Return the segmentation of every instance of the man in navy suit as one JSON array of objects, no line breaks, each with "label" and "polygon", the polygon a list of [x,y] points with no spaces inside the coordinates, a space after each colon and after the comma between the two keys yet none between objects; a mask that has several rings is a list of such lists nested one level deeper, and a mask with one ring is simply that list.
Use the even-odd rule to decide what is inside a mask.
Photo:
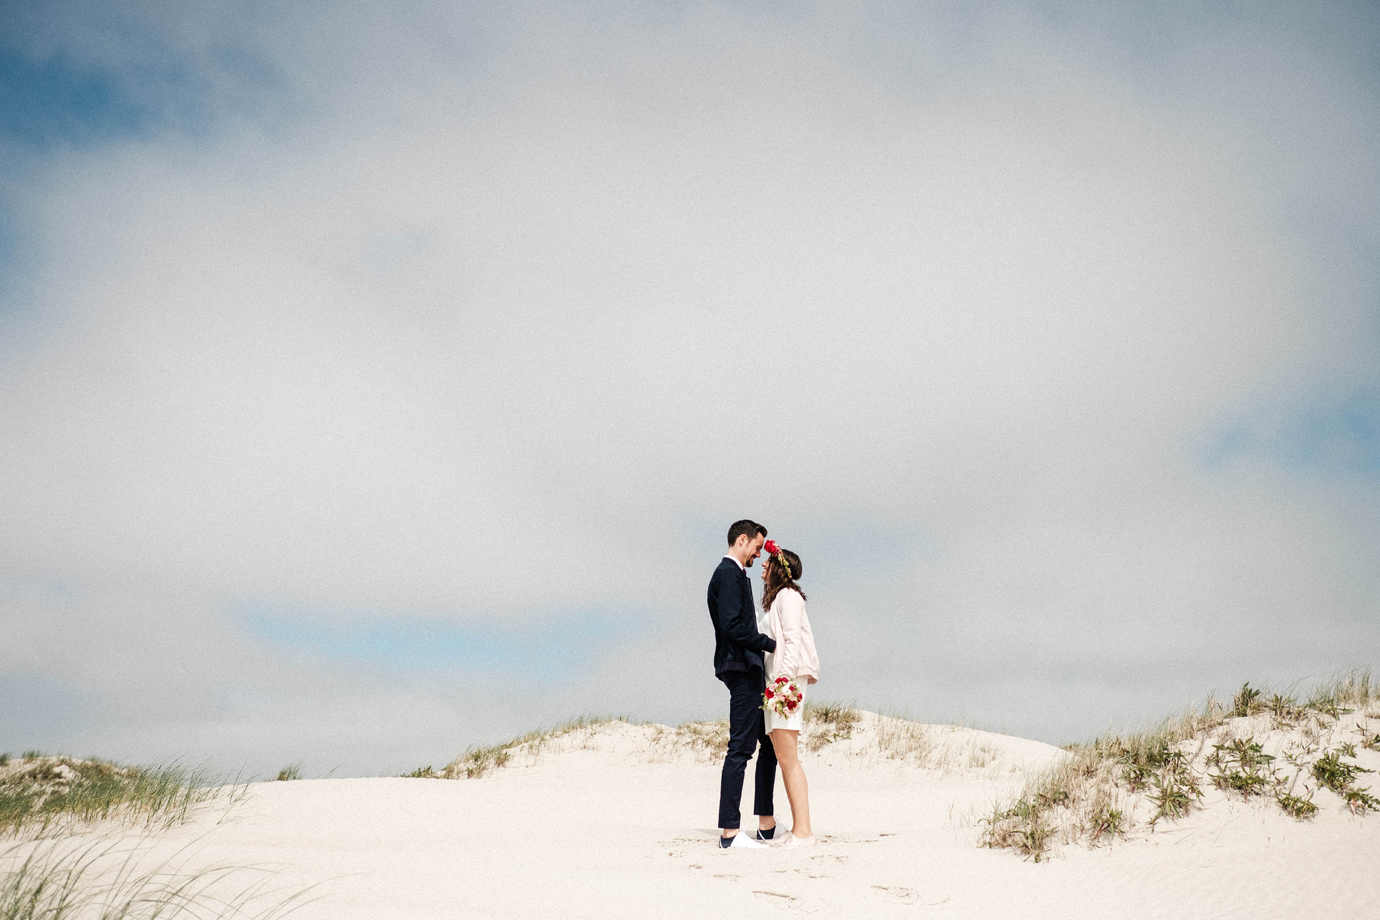
[{"label": "man in navy suit", "polygon": [[[763,847],[760,841],[773,837],[775,828],[773,797],[777,761],[770,739],[765,733],[764,714],[760,707],[765,687],[763,653],[775,651],[776,641],[758,631],[753,592],[745,569],[753,565],[761,551],[768,530],[751,520],[739,520],[728,531],[729,550],[713,574],[708,589],[708,604],[716,641],[714,661],[716,675],[730,691],[729,743],[722,770],[718,827],[722,828],[721,847]],[[759,818],[757,840],[739,832],[741,799],[746,765],[759,747],[755,779],[754,812]]]}]

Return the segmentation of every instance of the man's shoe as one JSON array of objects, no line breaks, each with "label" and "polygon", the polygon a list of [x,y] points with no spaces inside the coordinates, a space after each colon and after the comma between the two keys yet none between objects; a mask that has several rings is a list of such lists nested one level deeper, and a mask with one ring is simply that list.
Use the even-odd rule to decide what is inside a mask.
[{"label": "man's shoe", "polygon": [[730,838],[720,838],[720,847],[725,849],[730,848],[766,848],[766,844],[754,840],[744,832],[740,831],[739,833]]},{"label": "man's shoe", "polygon": [[777,825],[769,829],[758,829],[754,835],[754,839],[766,843],[772,841],[777,829]]}]

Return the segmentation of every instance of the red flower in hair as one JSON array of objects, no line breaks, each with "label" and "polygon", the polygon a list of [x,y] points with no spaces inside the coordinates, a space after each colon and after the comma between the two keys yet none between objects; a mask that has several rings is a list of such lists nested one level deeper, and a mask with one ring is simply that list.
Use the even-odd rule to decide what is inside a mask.
[{"label": "red flower in hair", "polygon": [[770,555],[774,556],[780,553],[780,547],[774,540],[766,540],[763,549]]}]

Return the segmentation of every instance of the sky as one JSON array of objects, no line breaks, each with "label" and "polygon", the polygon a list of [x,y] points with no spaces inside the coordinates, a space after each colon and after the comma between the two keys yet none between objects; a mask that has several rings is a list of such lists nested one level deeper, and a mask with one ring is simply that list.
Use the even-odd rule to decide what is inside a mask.
[{"label": "sky", "polygon": [[1285,689],[1380,659],[1380,14],[1371,3],[238,3],[70,2],[0,7],[0,750],[38,749],[143,762],[179,759],[255,776],[298,762],[306,775],[392,775],[588,712],[673,723],[726,715],[704,595],[731,521],[750,516],[799,556],[822,666],[817,696],[930,721],[954,721],[1060,744],[1145,725],[1246,681]]}]

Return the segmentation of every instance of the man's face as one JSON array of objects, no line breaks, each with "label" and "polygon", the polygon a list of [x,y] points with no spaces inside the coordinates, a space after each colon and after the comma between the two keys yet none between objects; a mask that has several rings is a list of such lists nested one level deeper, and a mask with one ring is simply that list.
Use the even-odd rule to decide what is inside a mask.
[{"label": "man's face", "polygon": [[762,550],[765,540],[765,536],[758,534],[748,544],[746,548],[747,555],[744,563],[745,567],[752,567],[759,556]]}]

